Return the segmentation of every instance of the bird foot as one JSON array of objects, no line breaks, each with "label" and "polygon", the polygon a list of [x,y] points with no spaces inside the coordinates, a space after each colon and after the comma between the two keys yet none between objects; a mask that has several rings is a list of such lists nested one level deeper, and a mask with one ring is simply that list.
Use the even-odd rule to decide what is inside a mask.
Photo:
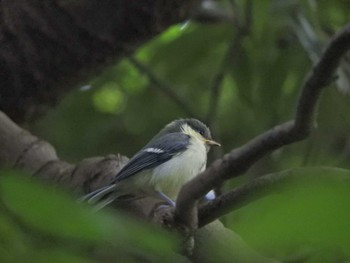
[{"label": "bird foot", "polygon": [[165,201],[166,201],[166,202],[169,206],[174,207],[176,206],[176,203],[166,195],[163,193],[159,191],[156,191],[156,192],[158,196],[159,197]]}]

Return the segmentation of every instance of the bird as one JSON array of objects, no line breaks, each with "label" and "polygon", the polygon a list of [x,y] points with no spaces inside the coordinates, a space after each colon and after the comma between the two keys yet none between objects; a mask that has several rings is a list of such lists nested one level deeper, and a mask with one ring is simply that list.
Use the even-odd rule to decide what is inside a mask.
[{"label": "bird", "polygon": [[212,146],[222,146],[212,139],[210,129],[202,122],[193,118],[186,119],[177,119],[168,124],[153,137],[141,150],[137,152],[115,176],[111,184],[96,190],[82,197],[81,200],[94,205],[99,210],[115,200],[123,196],[134,196],[139,197],[150,196],[163,200],[171,206],[176,206],[175,200],[182,186],[201,172],[205,170],[207,161],[207,154]]}]

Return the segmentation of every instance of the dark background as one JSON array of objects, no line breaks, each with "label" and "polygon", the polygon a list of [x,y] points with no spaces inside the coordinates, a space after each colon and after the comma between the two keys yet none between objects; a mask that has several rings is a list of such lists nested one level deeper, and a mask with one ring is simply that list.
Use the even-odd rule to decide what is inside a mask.
[{"label": "dark background", "polygon": [[[294,1],[265,0],[257,1],[220,1],[220,11],[227,16],[224,21],[200,22],[194,19],[174,26],[141,47],[133,54],[79,85],[41,118],[25,126],[34,134],[50,142],[56,149],[61,159],[74,162],[86,157],[119,153],[130,157],[167,123],[177,118],[194,117],[202,120],[211,126],[215,139],[222,143],[222,149],[211,153],[211,161],[277,124],[292,119],[302,83],[331,36],[349,22],[350,2],[342,0],[332,1]],[[281,193],[264,198],[225,217],[222,222],[238,233],[251,246],[266,256],[297,262],[311,251],[313,256],[305,262],[333,262],[350,258],[350,189],[348,185],[322,183],[293,186]],[[349,64],[346,58],[342,63],[337,79],[324,93],[320,101],[315,132],[307,140],[275,151],[252,168],[245,177],[236,179],[223,186],[224,191],[261,175],[297,168],[296,173],[324,173],[323,167],[335,167],[345,169],[350,168],[350,99]],[[151,241],[152,233],[144,234],[144,243],[151,243],[150,248],[137,248],[152,254],[154,249],[164,241]],[[72,256],[69,251],[76,246],[68,243],[59,253],[63,258]],[[78,249],[71,262],[87,262],[83,252]],[[329,173],[348,172],[345,170],[333,169]],[[8,234],[14,240],[19,239],[16,235]],[[98,225],[107,220],[99,218]],[[71,224],[82,224],[78,219]]]}]

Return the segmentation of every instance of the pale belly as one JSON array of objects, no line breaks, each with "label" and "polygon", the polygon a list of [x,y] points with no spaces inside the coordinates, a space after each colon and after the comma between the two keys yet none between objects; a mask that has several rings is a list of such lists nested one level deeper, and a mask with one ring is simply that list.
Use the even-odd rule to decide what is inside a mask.
[{"label": "pale belly", "polygon": [[146,170],[138,174],[132,176],[126,180],[120,182],[119,188],[121,192],[130,194],[133,193],[137,195],[145,195],[143,194],[154,196],[155,191],[160,191],[170,198],[175,201],[180,190],[183,185],[206,169],[207,152],[203,143],[195,140],[186,151],[174,157],[168,161],[151,170]]},{"label": "pale belly", "polygon": [[204,148],[202,148],[197,145],[191,147],[185,152],[175,157],[154,169],[153,174],[150,179],[150,184],[155,191],[160,191],[165,194],[173,200],[175,200],[182,186],[187,182],[193,178],[205,169],[206,165],[207,158],[207,154],[204,146],[200,145]]}]

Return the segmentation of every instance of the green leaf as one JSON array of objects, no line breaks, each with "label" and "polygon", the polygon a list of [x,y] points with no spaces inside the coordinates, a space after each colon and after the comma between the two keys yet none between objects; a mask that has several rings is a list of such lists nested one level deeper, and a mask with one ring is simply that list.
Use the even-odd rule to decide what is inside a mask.
[{"label": "green leaf", "polygon": [[[173,250],[177,242],[167,233],[143,223],[137,221],[125,215],[107,212],[95,213],[90,206],[80,204],[65,193],[31,178],[23,176],[14,171],[0,172],[0,197],[9,218],[15,219],[13,223],[0,216],[0,247],[6,247],[15,248],[19,254],[34,253],[31,257],[41,259],[46,257],[50,259],[53,254],[58,253],[55,261],[49,262],[74,262],[74,256],[65,254],[55,250],[51,251],[45,251],[49,254],[37,253],[35,248],[31,248],[32,242],[28,246],[24,233],[38,242],[41,238],[57,239],[59,244],[62,237],[66,241],[73,239],[76,246],[85,246],[91,243],[96,245],[100,244],[105,250],[112,250],[114,254],[129,255],[143,253],[154,259],[166,258],[170,260],[173,256]],[[14,251],[10,251],[8,256],[14,256]],[[85,262],[84,259],[75,262]],[[25,230],[23,234],[21,229]]]},{"label": "green leaf", "polygon": [[34,250],[27,253],[17,258],[18,262],[24,262],[31,263],[29,262],[38,263],[48,263],[46,262],[55,263],[92,263],[93,261],[85,257],[77,255],[75,255],[69,252],[62,249],[63,250],[55,249],[49,249],[41,250],[37,249],[39,250]]},{"label": "green leaf", "polygon": [[88,208],[79,205],[75,202],[66,194],[52,187],[39,183],[32,179],[25,177],[19,177],[15,172],[8,172],[6,176],[1,176],[0,182],[1,192],[1,198],[7,208],[27,224],[37,229],[57,236],[69,238],[76,238],[90,240],[99,240],[106,234],[103,226],[98,217],[92,214]]},{"label": "green leaf", "polygon": [[265,254],[283,259],[308,251],[312,255],[317,255],[325,251],[333,255],[335,250],[337,255],[341,254],[349,259],[350,253],[350,171],[336,168],[315,168],[295,169],[280,173],[288,173],[296,179],[282,188],[274,195],[269,196],[237,211],[232,226],[240,235],[252,245]]}]

